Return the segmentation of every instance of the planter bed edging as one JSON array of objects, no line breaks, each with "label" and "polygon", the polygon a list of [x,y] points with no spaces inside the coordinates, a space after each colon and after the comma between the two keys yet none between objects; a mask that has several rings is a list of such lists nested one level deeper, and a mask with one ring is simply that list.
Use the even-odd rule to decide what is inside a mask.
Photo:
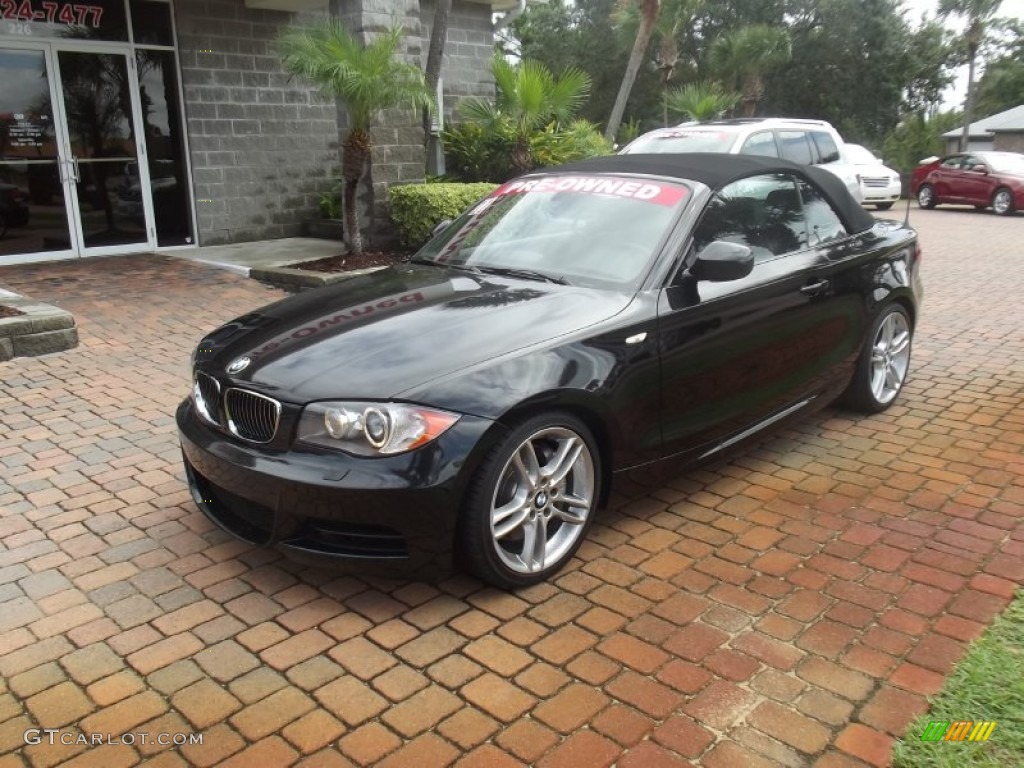
[{"label": "planter bed edging", "polygon": [[70,313],[57,307],[4,291],[0,296],[0,301],[6,306],[20,310],[23,314],[0,319],[0,363],[16,357],[34,356],[63,351],[78,346],[78,336],[74,318]]}]

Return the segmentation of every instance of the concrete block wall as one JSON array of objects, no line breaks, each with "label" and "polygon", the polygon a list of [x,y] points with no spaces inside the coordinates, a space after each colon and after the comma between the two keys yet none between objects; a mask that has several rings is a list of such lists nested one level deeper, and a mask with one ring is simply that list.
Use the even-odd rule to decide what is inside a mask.
[{"label": "concrete block wall", "polygon": [[[442,74],[444,90],[444,110],[446,124],[457,118],[456,111],[458,103],[467,98],[494,99],[494,82],[490,69],[495,50],[491,7],[484,4],[453,0],[449,18],[448,32],[442,66]],[[421,65],[425,67],[436,4],[435,0],[420,0],[420,15],[423,39]]]},{"label": "concrete block wall", "polygon": [[318,198],[340,178],[336,104],[284,73],[271,45],[282,29],[302,16],[290,13],[246,9],[243,0],[177,0],[175,10],[196,205],[199,243],[209,245],[300,235],[302,218],[318,216]]},{"label": "concrete block wall", "polygon": [[[408,109],[390,109],[377,116],[370,127],[374,142],[370,167],[364,179],[359,197],[361,224],[371,247],[389,247],[397,243],[397,235],[390,220],[386,189],[392,184],[424,181],[425,175],[425,149],[421,118],[418,112]],[[420,65],[428,41],[423,37],[418,0],[331,0],[331,12],[339,17],[346,27],[367,42],[374,36],[393,27],[399,27],[406,31],[398,54],[406,61]],[[347,123],[347,114],[343,104],[338,104],[338,112],[343,134]]]}]

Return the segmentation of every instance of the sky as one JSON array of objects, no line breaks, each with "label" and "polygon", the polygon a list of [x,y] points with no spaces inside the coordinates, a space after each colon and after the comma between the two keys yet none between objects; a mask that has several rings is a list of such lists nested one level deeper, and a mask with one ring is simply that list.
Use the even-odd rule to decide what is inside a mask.
[{"label": "sky", "polygon": [[[945,94],[943,108],[958,108],[962,106],[966,91],[967,69],[965,65],[960,71],[954,84]],[[933,17],[939,4],[938,0],[903,0],[903,5],[908,11],[906,18],[913,23],[917,22],[924,12]],[[998,16],[1020,19],[1024,20],[1024,0],[1003,0],[998,12]],[[952,29],[956,29],[956,22],[951,21],[946,24]]]}]

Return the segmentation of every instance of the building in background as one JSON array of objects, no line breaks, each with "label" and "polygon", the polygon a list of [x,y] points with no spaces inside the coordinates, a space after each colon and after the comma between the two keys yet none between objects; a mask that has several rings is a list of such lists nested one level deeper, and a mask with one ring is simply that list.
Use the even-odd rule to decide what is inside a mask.
[{"label": "building in background", "polygon": [[[362,36],[398,24],[406,30],[404,55],[424,63],[434,9],[431,0],[329,0],[265,0],[81,0],[20,0],[2,4],[0,23],[0,264],[229,243],[300,235],[301,219],[314,215],[320,197],[338,178],[339,125],[344,126],[345,110],[282,72],[272,44],[284,27],[331,12]],[[455,0],[450,17],[443,76],[447,112],[460,97],[493,95],[489,65],[493,52],[492,12],[514,8],[515,0]],[[362,204],[379,210],[387,183],[423,179],[423,134],[418,115],[388,113],[374,132],[378,143]]]},{"label": "building in background", "polygon": [[[1024,152],[1024,104],[971,123],[969,130],[969,139],[966,151],[1003,151]],[[959,143],[963,130],[962,126],[942,134],[946,145],[946,154],[959,152]]]}]

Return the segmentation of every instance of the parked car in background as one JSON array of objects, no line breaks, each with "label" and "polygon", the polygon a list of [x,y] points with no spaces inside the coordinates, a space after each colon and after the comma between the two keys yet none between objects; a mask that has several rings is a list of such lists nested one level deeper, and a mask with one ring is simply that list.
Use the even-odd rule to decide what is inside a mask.
[{"label": "parked car in background", "polygon": [[880,210],[889,210],[901,198],[902,186],[899,172],[884,165],[883,161],[862,145],[846,143],[843,149],[847,162],[855,168],[860,181],[861,199],[862,204],[873,205]]},{"label": "parked car in background", "polygon": [[5,183],[0,183],[0,237],[4,237],[10,227],[21,227],[27,225],[29,218],[29,209],[25,193],[17,186]]},{"label": "parked car in background", "polygon": [[782,158],[803,165],[818,165],[828,170],[841,179],[853,198],[860,200],[861,186],[856,169],[846,161],[842,151],[844,140],[829,122],[818,120],[782,118],[740,118],[725,120],[683,123],[678,126],[654,130],[639,137],[622,149],[618,154],[713,152]]},{"label": "parked car in background", "polygon": [[913,171],[912,192],[922,208],[932,208],[942,203],[969,204],[980,210],[991,207],[996,214],[1008,215],[1024,207],[1024,154],[1011,152],[981,151],[954,154],[941,158],[927,158]]},{"label": "parked car in background", "polygon": [[765,430],[843,397],[854,408],[877,413],[895,402],[907,377],[920,291],[920,253],[915,232],[898,222],[874,220],[827,171],[769,158],[694,154],[607,156],[535,173],[506,183],[439,232],[411,261],[277,302],[239,318],[206,336],[193,353],[193,389],[176,414],[188,483],[196,504],[212,521],[239,538],[304,558],[404,564],[404,570],[437,575],[454,554],[478,576],[505,589],[533,584],[554,574],[571,559],[615,481],[627,473],[712,458]]}]

